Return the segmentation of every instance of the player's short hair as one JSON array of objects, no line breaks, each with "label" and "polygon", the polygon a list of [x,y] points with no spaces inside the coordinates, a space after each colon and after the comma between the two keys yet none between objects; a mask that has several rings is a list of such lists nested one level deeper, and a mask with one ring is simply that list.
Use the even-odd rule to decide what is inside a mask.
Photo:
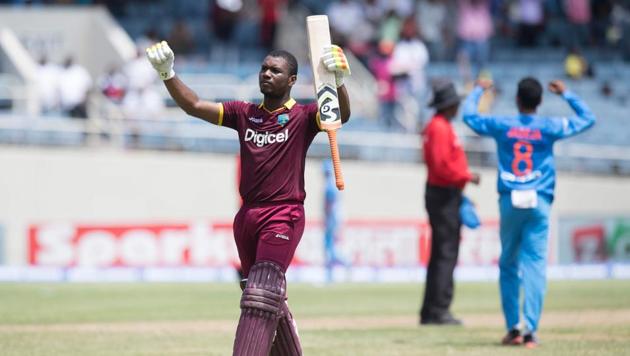
[{"label": "player's short hair", "polygon": [[521,106],[527,109],[536,109],[540,104],[542,100],[542,96],[543,90],[541,83],[536,79],[532,77],[524,77],[518,84],[517,97]]},{"label": "player's short hair", "polygon": [[298,71],[298,64],[297,60],[294,55],[289,52],[285,50],[272,50],[268,55],[268,56],[273,57],[278,57],[283,58],[287,62],[289,71],[289,75],[297,75]]}]

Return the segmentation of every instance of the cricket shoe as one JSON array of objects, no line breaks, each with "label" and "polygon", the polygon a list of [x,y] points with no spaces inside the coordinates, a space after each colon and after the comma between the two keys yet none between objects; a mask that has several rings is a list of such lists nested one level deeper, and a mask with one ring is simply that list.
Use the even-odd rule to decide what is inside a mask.
[{"label": "cricket shoe", "polygon": [[523,336],[523,345],[528,349],[534,349],[538,347],[539,343],[539,342],[537,338],[533,333],[530,333]]},{"label": "cricket shoe", "polygon": [[522,337],[519,329],[512,329],[503,337],[502,341],[502,345],[519,345],[523,343],[523,337]]},{"label": "cricket shoe", "polygon": [[463,324],[461,320],[456,318],[449,312],[443,314],[436,317],[426,318],[421,318],[420,323],[422,325],[451,325],[458,326]]}]

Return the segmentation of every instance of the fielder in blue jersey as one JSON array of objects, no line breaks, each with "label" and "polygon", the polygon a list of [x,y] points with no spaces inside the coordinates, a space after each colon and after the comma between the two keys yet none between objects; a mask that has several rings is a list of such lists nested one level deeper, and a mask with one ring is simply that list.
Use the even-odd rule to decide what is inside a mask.
[{"label": "fielder in blue jersey", "polygon": [[332,161],[329,159],[323,160],[323,170],[325,182],[324,187],[324,215],[325,223],[324,246],[325,257],[326,277],[327,282],[332,282],[333,278],[332,272],[335,265],[345,265],[344,261],[341,257],[337,250],[336,245],[340,233],[341,227],[340,194],[336,186]]},{"label": "fielder in blue jersey", "polygon": [[[573,117],[543,117],[536,114],[537,107],[541,104],[543,88],[535,78],[525,78],[519,82],[516,101],[520,115],[503,117],[482,115],[478,113],[478,103],[484,91],[492,86],[491,80],[481,80],[466,100],[464,107],[464,122],[479,135],[492,137],[496,141],[498,153],[498,184],[500,215],[500,235],[502,250],[499,263],[502,306],[508,332],[501,342],[508,345],[524,344],[528,348],[536,347],[538,343],[536,336],[546,288],[546,272],[547,246],[550,208],[554,197],[555,174],[553,146],[556,141],[584,132],[595,123],[595,117],[586,105],[574,94],[566,89],[563,81],[552,81],[549,85],[550,91],[563,97],[577,115]],[[521,284],[524,291],[523,313],[525,329],[522,334],[519,328],[519,297]]]}]

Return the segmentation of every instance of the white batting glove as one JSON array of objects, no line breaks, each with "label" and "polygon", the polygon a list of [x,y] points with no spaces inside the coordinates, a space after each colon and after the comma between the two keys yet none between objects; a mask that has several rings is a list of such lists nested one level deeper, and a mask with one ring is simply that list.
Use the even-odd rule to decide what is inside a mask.
[{"label": "white batting glove", "polygon": [[346,57],[341,47],[336,45],[332,45],[324,48],[324,53],[321,59],[325,66],[327,70],[335,73],[336,85],[338,88],[344,84],[344,78],[351,75],[350,67]]},{"label": "white batting glove", "polygon": [[146,55],[149,61],[154,68],[159,74],[159,75],[162,80],[168,80],[174,77],[175,73],[173,69],[174,63],[174,53],[171,49],[166,41],[162,41],[146,49]]}]

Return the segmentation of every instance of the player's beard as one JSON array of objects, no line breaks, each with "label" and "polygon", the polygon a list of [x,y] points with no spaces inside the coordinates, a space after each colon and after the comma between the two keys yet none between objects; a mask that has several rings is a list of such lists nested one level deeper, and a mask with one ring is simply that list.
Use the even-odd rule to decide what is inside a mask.
[{"label": "player's beard", "polygon": [[269,86],[263,86],[261,82],[259,86],[260,91],[265,97],[272,98],[280,98],[284,97],[286,92],[287,87],[283,90],[274,86],[273,84],[267,85]]},{"label": "player's beard", "polygon": [[268,96],[273,95],[274,89],[272,84],[264,85],[262,85],[266,83],[259,83],[259,89],[260,91],[263,95]]}]

